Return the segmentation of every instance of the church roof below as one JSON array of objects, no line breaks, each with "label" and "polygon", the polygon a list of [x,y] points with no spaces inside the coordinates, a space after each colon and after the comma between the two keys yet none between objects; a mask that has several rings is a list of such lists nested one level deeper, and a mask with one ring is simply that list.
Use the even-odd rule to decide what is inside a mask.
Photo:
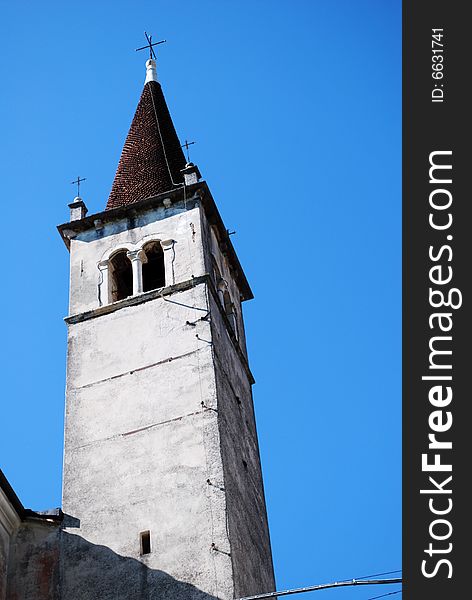
[{"label": "church roof below", "polygon": [[149,197],[172,190],[184,181],[181,171],[185,166],[186,161],[167,106],[162,90],[155,73],[155,62],[150,60],[146,63],[147,69],[146,82],[124,145],[106,208],[111,209],[126,206]]},{"label": "church roof below", "polygon": [[25,508],[1,469],[0,470],[0,505],[4,497],[11,507],[16,513],[21,520],[23,520],[27,517],[49,521],[54,521],[58,522],[62,520],[64,516],[60,508],[53,509],[45,511],[35,511]]}]

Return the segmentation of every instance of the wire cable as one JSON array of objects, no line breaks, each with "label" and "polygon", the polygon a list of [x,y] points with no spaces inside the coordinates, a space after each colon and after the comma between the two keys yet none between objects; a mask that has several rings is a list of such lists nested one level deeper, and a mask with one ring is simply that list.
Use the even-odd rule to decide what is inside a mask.
[{"label": "wire cable", "polygon": [[238,600],[259,600],[273,598],[277,598],[280,596],[284,596],[308,592],[319,591],[332,588],[354,586],[373,585],[402,584],[402,578],[392,578],[390,579],[358,580],[360,579],[344,580],[330,583],[279,591],[270,592],[241,598]]},{"label": "wire cable", "polygon": [[357,577],[354,579],[359,580],[368,579],[380,576],[398,573],[402,572],[402,569],[398,570],[386,572],[373,574],[367,576],[361,577]]},{"label": "wire cable", "polygon": [[163,152],[165,160],[169,174],[171,182],[173,186],[177,187],[182,185],[182,183],[176,183],[173,178],[172,174],[168,160],[163,138],[161,132],[160,124],[155,105],[153,93],[151,86],[149,92],[151,96],[156,122]]}]

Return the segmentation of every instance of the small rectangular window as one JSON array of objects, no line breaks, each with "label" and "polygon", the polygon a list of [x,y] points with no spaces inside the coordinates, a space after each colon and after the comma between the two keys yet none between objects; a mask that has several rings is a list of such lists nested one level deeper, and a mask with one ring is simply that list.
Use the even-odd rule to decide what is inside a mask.
[{"label": "small rectangular window", "polygon": [[148,530],[140,533],[140,551],[141,555],[145,555],[151,553],[151,548],[150,531]]}]

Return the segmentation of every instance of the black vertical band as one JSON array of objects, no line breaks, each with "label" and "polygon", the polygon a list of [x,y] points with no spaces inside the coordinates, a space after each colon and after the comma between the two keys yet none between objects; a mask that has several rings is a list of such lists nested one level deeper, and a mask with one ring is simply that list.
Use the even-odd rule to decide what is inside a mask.
[{"label": "black vertical band", "polygon": [[403,536],[404,598],[408,600],[457,598],[471,594],[466,579],[469,569],[472,499],[469,490],[472,482],[472,419],[468,420],[472,398],[471,300],[472,256],[472,174],[471,102],[468,97],[471,75],[470,25],[466,16],[467,3],[430,0],[404,1],[403,16],[403,389],[403,499],[404,517]]}]

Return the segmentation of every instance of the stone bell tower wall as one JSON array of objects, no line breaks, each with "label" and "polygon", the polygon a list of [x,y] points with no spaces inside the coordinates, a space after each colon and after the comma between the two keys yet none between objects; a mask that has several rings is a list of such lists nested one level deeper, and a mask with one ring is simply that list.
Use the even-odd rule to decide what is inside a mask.
[{"label": "stone bell tower wall", "polygon": [[[274,579],[251,389],[253,380],[247,362],[240,292],[224,252],[197,196],[191,202],[176,201],[149,208],[133,208],[92,227],[79,226],[71,241],[71,307],[68,319],[68,348],[63,503],[65,518],[62,539],[62,593],[67,597],[125,599],[166,590],[170,598],[228,599],[274,590]],[[125,249],[130,257],[150,240],[159,240],[164,250],[165,287],[110,303],[105,288],[110,279],[109,260],[118,249]],[[150,551],[143,553],[142,534],[150,535]],[[116,563],[124,566],[123,577],[116,577]],[[222,294],[226,292],[232,303],[230,312]]]},{"label": "stone bell tower wall", "polygon": [[[166,577],[193,585],[204,593],[230,599],[233,593],[231,563],[228,554],[214,551],[212,543],[224,550],[230,548],[226,528],[226,498],[218,488],[207,483],[223,480],[217,413],[209,408],[215,404],[215,384],[209,322],[201,321],[195,326],[186,324],[200,320],[207,301],[206,284],[200,284],[195,287],[81,322],[69,325],[68,376],[63,508],[76,521],[66,531],[93,546],[103,546],[120,556],[143,561],[150,581]],[[114,598],[137,597],[138,590],[121,589],[113,578],[109,583]],[[81,578],[97,578],[100,561],[84,561]],[[141,557],[140,534],[144,531],[150,531],[151,553]],[[68,560],[76,563],[81,561],[80,543],[76,540],[77,551],[71,552]],[[71,598],[76,591],[74,577],[63,583]]]}]

